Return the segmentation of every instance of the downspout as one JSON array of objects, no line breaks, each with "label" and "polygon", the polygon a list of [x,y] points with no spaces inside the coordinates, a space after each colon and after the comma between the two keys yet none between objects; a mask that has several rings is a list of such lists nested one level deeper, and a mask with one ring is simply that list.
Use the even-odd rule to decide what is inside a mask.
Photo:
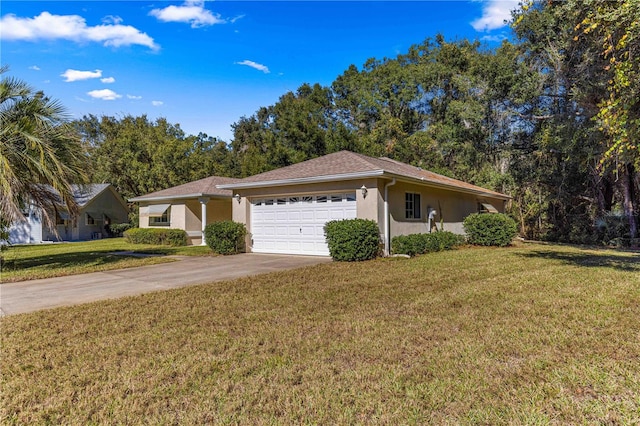
[{"label": "downspout", "polygon": [[396,184],[396,180],[394,177],[391,182],[385,184],[384,191],[384,244],[384,253],[385,257],[390,255],[390,216],[389,209],[388,192],[388,188]]}]

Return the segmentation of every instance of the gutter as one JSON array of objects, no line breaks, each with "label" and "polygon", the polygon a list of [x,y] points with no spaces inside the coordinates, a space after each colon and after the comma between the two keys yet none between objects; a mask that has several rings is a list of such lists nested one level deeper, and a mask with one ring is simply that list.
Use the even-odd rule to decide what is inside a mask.
[{"label": "gutter", "polygon": [[128,199],[128,202],[134,202],[157,201],[163,201],[180,200],[196,198],[205,197],[212,198],[232,198],[232,195],[209,194],[199,193],[194,194],[190,194],[171,196],[166,196],[144,197],[144,196]]},{"label": "gutter", "polygon": [[310,183],[318,183],[367,178],[383,176],[385,174],[384,170],[375,170],[373,171],[360,172],[341,174],[337,174],[321,176],[317,176],[289,179],[282,179],[276,180],[239,183],[216,185],[217,188],[222,189],[241,189],[260,188],[270,186],[283,186]]},{"label": "gutter", "polygon": [[288,186],[301,184],[331,182],[358,179],[367,178],[386,177],[406,182],[413,183],[459,192],[499,199],[508,200],[512,198],[508,195],[461,187],[449,184],[436,182],[429,180],[409,177],[388,172],[382,169],[371,171],[308,177],[300,178],[271,180],[269,181],[257,181],[242,183],[235,183],[216,185],[217,188],[229,190],[261,188],[272,186]]},{"label": "gutter", "polygon": [[389,257],[390,253],[390,217],[388,195],[388,188],[396,184],[396,178],[393,178],[392,181],[385,184],[384,189],[384,251],[384,255]]}]

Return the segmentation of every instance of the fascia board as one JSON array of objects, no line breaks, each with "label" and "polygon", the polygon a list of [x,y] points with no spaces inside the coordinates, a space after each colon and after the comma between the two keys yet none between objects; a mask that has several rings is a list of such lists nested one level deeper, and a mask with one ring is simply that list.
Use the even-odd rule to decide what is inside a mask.
[{"label": "fascia board", "polygon": [[321,183],[333,181],[340,181],[367,178],[384,176],[384,170],[376,170],[372,171],[342,174],[318,176],[300,178],[253,182],[216,185],[218,189],[247,189],[277,186],[286,186],[313,183]]},{"label": "fascia board", "polygon": [[385,175],[396,178],[399,182],[400,181],[428,186],[446,190],[478,195],[505,200],[513,198],[505,194],[498,194],[485,191],[459,187],[458,186],[435,182],[425,179],[411,178],[403,175],[399,175],[391,173],[386,173]]},{"label": "fascia board", "polygon": [[226,196],[224,195],[214,194],[196,193],[194,194],[188,194],[172,196],[166,196],[144,197],[144,196],[128,199],[129,202],[135,202],[158,201],[162,201],[181,200],[197,198],[203,197],[224,199],[227,198],[231,198],[231,195]]}]

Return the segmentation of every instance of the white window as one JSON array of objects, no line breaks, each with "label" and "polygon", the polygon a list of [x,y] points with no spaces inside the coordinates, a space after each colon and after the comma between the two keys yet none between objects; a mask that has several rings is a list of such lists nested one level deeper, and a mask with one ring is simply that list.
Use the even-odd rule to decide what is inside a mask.
[{"label": "white window", "polygon": [[150,216],[149,219],[149,226],[169,226],[170,224],[170,212],[171,208],[169,207],[163,211],[161,215],[157,216]]},{"label": "white window", "polygon": [[95,218],[88,213],[86,213],[85,216],[85,225],[95,225]]},{"label": "white window", "polygon": [[421,198],[419,193],[405,193],[405,219],[421,219]]}]

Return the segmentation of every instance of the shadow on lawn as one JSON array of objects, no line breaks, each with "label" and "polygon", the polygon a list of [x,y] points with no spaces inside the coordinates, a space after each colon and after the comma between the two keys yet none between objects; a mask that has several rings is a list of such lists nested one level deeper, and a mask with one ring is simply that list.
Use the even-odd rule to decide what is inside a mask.
[{"label": "shadow on lawn", "polygon": [[640,255],[636,254],[631,256],[618,256],[606,254],[582,253],[570,253],[552,250],[536,250],[520,254],[520,256],[528,258],[542,258],[563,261],[564,263],[587,267],[607,267],[623,271],[632,272],[640,272]]},{"label": "shadow on lawn", "polygon": [[[97,266],[120,262],[124,259],[129,258],[136,257],[135,254],[127,255],[121,255],[115,254],[113,250],[107,250],[103,251],[83,252],[69,253],[51,254],[21,259],[5,259],[3,263],[3,267],[7,271],[15,271],[44,266],[57,269],[79,267],[91,265]],[[153,255],[159,256],[163,256],[162,249]]]}]

